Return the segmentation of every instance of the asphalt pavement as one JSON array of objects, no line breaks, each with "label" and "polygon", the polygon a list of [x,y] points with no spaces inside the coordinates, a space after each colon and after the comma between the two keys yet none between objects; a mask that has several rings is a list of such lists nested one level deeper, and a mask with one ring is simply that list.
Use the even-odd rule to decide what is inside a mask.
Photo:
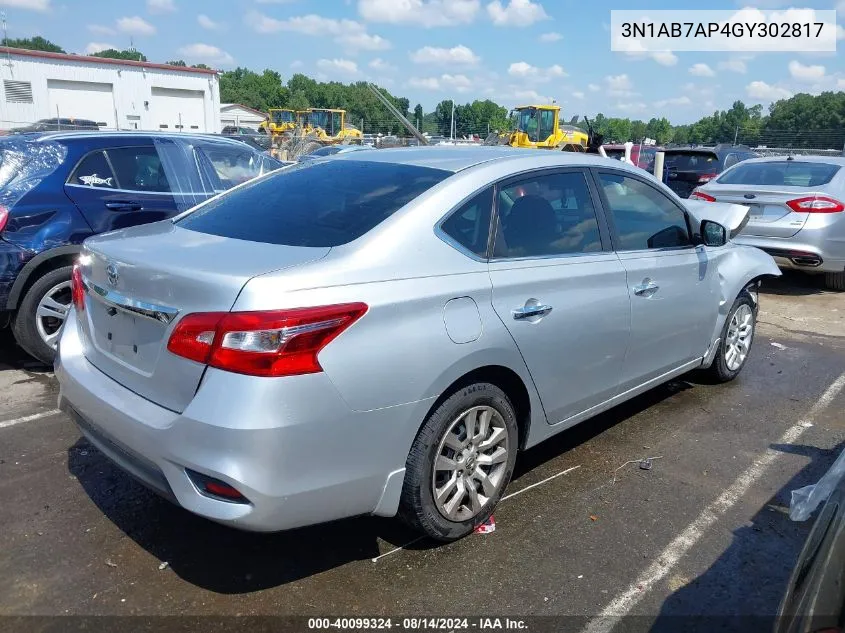
[{"label": "asphalt pavement", "polygon": [[[757,625],[774,614],[811,523],[792,523],[787,516],[790,491],[819,479],[845,445],[845,295],[826,292],[813,280],[792,274],[767,286],[761,294],[761,321],[748,364],[734,383],[713,386],[687,375],[582,424],[521,455],[507,497],[495,513],[496,531],[445,545],[418,538],[394,519],[361,518],[273,535],[238,532],[191,515],[152,494],[108,462],[86,442],[66,416],[55,411],[57,386],[50,370],[28,360],[4,331],[0,338],[0,616],[115,615],[324,615],[569,616],[572,630],[622,630],[632,621],[662,630],[679,630],[678,618],[711,617],[702,630],[713,630],[713,619],[758,618]],[[594,619],[601,615],[626,615],[629,620]],[[652,457],[650,470],[641,469],[638,461]]]}]

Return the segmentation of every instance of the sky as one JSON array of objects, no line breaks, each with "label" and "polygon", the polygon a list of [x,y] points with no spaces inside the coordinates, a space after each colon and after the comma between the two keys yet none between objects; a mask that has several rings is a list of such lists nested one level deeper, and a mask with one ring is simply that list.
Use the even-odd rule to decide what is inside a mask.
[{"label": "sky", "polygon": [[[241,66],[260,72],[266,67],[278,71],[285,80],[298,71],[320,80],[373,81],[429,111],[444,98],[462,103],[489,98],[509,107],[522,103],[560,103],[566,117],[577,114],[614,116],[647,119],[664,116],[675,124],[691,122],[742,99],[747,105],[764,104],[801,92],[818,93],[825,90],[845,90],[845,63],[838,53],[749,53],[691,52],[627,53],[610,51],[610,9],[682,9],[679,1],[455,0],[61,0],[0,0],[10,38],[41,35],[72,53],[89,53],[108,48],[128,48],[131,42],[153,62],[181,59],[226,70]],[[711,0],[706,9],[737,9],[745,7],[837,9],[840,23],[845,23],[845,0]],[[700,2],[689,3],[689,9],[703,8]]]}]

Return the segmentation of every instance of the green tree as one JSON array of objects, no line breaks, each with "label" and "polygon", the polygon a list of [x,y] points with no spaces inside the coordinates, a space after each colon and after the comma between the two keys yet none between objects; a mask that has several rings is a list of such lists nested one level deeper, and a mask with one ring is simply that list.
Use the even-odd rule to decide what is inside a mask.
[{"label": "green tree", "polygon": [[147,57],[135,49],[127,50],[106,49],[106,50],[91,54],[92,57],[108,58],[137,61],[147,61]]},{"label": "green tree", "polygon": [[444,100],[437,104],[434,112],[437,125],[437,132],[442,135],[449,136],[452,117],[453,102],[450,100]]},{"label": "green tree", "polygon": [[185,61],[180,59],[176,60],[164,62],[168,65],[182,67],[187,67],[187,65]]},{"label": "green tree", "polygon": [[424,118],[424,113],[423,108],[421,104],[417,104],[414,109],[414,119],[413,123],[419,128],[423,124]]},{"label": "green tree", "polygon": [[308,99],[304,91],[300,89],[294,91],[288,101],[287,106],[289,109],[298,110],[304,110],[310,107]]},{"label": "green tree", "polygon": [[64,49],[40,36],[35,36],[31,38],[2,38],[2,45],[9,47],[33,50],[60,53],[66,53]]},{"label": "green tree", "polygon": [[290,90],[282,84],[281,77],[278,72],[267,69],[260,75],[248,69],[239,67],[232,71],[225,72],[220,75],[220,87],[221,101],[225,103],[239,103],[258,110],[265,111],[270,108],[284,107],[290,97]]},{"label": "green tree", "polygon": [[635,143],[641,142],[647,135],[650,136],[646,123],[640,120],[633,120],[631,123],[629,140]]},{"label": "green tree", "polygon": [[191,66],[193,68],[209,70],[213,70],[212,69],[209,65],[202,63],[198,63],[200,64],[195,64]]},{"label": "green tree", "polygon": [[650,119],[646,127],[646,134],[649,138],[653,139],[659,144],[666,144],[672,137],[672,127],[669,121],[664,117],[659,119],[655,118]]}]

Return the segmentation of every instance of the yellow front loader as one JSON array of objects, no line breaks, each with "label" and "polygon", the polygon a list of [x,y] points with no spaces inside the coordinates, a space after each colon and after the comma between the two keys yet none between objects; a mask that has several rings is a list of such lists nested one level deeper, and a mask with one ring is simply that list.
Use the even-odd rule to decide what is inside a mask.
[{"label": "yellow front loader", "polygon": [[298,113],[293,110],[287,109],[271,108],[268,112],[268,118],[259,125],[259,130],[271,136],[275,136],[291,132],[295,129],[298,123]]},{"label": "yellow front loader", "polygon": [[302,113],[301,128],[301,133],[306,143],[300,154],[307,154],[323,146],[341,144],[361,144],[363,136],[362,131],[346,123],[346,111],[341,109],[311,108]]},{"label": "yellow front loader", "polygon": [[586,152],[590,147],[590,135],[574,125],[578,117],[574,117],[569,125],[560,125],[560,107],[556,105],[525,105],[516,107],[511,113],[511,118],[514,122],[514,130],[504,133],[492,133],[485,141],[485,145],[506,145],[522,148],[540,148],[567,151]]}]

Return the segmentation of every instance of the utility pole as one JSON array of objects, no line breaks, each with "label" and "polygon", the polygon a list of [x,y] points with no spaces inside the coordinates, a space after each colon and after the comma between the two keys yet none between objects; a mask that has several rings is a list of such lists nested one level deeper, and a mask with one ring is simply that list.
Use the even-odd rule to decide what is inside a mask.
[{"label": "utility pole", "polygon": [[450,134],[450,140],[455,141],[455,105],[453,99],[451,103],[452,107],[451,111]]},{"label": "utility pole", "polygon": [[737,143],[738,136],[738,132],[739,126],[737,125],[736,127],[735,136],[733,144],[735,146]]}]

